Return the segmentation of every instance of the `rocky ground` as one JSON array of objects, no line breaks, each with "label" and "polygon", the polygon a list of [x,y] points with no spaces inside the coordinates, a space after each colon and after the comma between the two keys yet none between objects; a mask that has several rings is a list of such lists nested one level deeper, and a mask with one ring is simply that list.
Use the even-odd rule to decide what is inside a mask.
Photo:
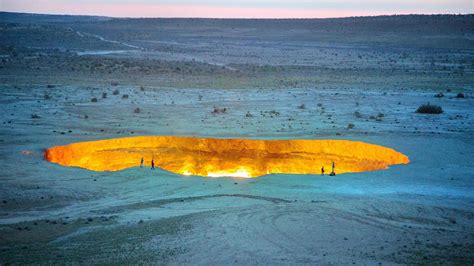
[{"label": "rocky ground", "polygon": [[[309,21],[169,20],[130,20],[89,17],[30,16],[0,13],[0,45],[1,115],[0,144],[0,263],[34,264],[71,263],[98,264],[110,263],[223,264],[472,264],[474,241],[474,164],[471,159],[474,149],[473,16],[412,16]],[[409,156],[411,163],[380,171],[327,177],[307,175],[271,175],[252,179],[185,177],[163,171],[135,168],[117,172],[97,172],[55,165],[43,160],[43,149],[73,142],[140,135],[163,135],[273,139],[346,139],[363,141],[393,148]],[[441,106],[444,112],[438,115],[417,114],[417,107],[428,102]],[[213,114],[213,107],[227,108],[227,113]]]}]

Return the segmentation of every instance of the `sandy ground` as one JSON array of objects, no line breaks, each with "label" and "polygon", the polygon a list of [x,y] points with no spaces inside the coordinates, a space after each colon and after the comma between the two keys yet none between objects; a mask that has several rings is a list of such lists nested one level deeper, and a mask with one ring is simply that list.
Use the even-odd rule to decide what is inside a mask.
[{"label": "sandy ground", "polygon": [[[298,57],[270,34],[260,43],[239,44],[248,51],[230,49],[245,59],[243,65],[232,55],[208,56],[179,34],[166,37],[176,41],[165,47],[182,50],[169,59],[141,42],[104,34],[99,30],[87,31],[88,24],[78,24],[77,29],[62,29],[83,40],[84,49],[57,51],[23,46],[11,36],[6,40],[15,44],[14,49],[4,43],[1,47],[6,56],[1,63],[0,138],[0,263],[33,264],[71,263],[92,264],[304,264],[451,264],[472,265],[474,261],[474,161],[474,108],[472,66],[462,60],[473,57],[472,47],[462,49],[447,47],[436,50],[410,47],[417,56],[391,67],[388,53],[404,53],[395,48],[376,50],[366,48],[367,66],[330,56],[309,66],[263,57],[272,51],[261,43],[272,43],[283,57]],[[380,171],[339,175],[334,177],[309,175],[270,175],[252,179],[190,177],[139,167],[117,172],[94,172],[77,168],[67,168],[44,161],[42,155],[45,148],[74,142],[140,135],[174,135],[181,136],[271,139],[341,139],[358,140],[394,148],[410,157],[411,163]],[[444,114],[426,115],[414,113],[418,106],[427,102],[442,106]],[[439,58],[452,62],[446,70],[425,58]],[[344,52],[357,58],[361,47],[344,45]],[[227,47],[216,36],[206,35],[217,47]],[[227,114],[211,114],[214,106],[228,109]],[[133,69],[137,65],[149,68],[149,74]],[[106,64],[123,64],[109,73]],[[90,69],[87,64],[103,63],[103,68]],[[318,55],[313,39],[307,49]],[[144,48],[131,51],[122,42]],[[176,58],[190,54],[203,59]],[[441,90],[446,95],[440,99],[433,96]],[[79,43],[65,37],[62,43]],[[375,64],[378,57],[388,65]],[[12,30],[11,26],[2,28],[2,33]],[[262,57],[249,60],[255,52]],[[467,98],[455,98],[462,91]],[[162,59],[144,59],[152,55]],[[338,65],[341,69],[332,69],[331,64]],[[139,106],[141,113],[132,112]]]}]

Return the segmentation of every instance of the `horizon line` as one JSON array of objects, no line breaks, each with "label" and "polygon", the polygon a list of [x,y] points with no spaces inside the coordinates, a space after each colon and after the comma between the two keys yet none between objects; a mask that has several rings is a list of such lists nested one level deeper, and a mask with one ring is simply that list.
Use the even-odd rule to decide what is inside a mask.
[{"label": "horizon line", "polygon": [[319,20],[328,19],[360,18],[392,17],[397,16],[470,16],[474,15],[474,13],[397,13],[387,14],[365,15],[344,16],[326,17],[189,17],[185,16],[181,17],[177,16],[176,17],[150,16],[112,16],[108,15],[88,14],[55,13],[39,13],[19,11],[12,11],[0,10],[0,13],[10,13],[21,14],[34,15],[57,16],[100,17],[115,19],[212,19],[233,20],[237,19],[246,20],[298,20],[321,19]]}]

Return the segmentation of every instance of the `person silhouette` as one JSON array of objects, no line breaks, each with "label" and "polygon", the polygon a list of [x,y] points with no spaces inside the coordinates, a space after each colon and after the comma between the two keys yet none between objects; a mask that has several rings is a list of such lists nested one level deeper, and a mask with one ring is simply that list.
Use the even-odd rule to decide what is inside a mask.
[{"label": "person silhouette", "polygon": [[151,165],[151,170],[154,170],[155,168],[154,158],[153,160],[152,158]]},{"label": "person silhouette", "polygon": [[336,163],[332,162],[332,172],[331,170],[330,176],[335,176],[336,175],[335,172],[335,164]]},{"label": "person silhouette", "polygon": [[321,175],[324,176],[325,170],[324,171],[324,166],[322,166],[321,171]]},{"label": "person silhouette", "polygon": [[144,163],[144,159],[142,156],[140,163],[140,168],[142,168]]}]

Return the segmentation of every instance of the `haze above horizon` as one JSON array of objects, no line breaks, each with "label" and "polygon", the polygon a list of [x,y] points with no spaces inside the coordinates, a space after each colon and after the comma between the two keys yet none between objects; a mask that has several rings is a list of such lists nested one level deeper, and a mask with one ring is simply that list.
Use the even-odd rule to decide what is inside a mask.
[{"label": "haze above horizon", "polygon": [[238,1],[206,0],[201,1],[191,0],[141,0],[137,1],[123,0],[40,0],[33,1],[22,0],[1,0],[0,11],[53,14],[82,15],[95,15],[117,17],[187,17],[210,18],[325,18],[359,16],[366,16],[404,14],[469,14],[474,13],[474,0],[391,0],[387,1],[365,0],[335,0],[331,1],[297,0],[293,1],[285,0],[242,0]]}]

